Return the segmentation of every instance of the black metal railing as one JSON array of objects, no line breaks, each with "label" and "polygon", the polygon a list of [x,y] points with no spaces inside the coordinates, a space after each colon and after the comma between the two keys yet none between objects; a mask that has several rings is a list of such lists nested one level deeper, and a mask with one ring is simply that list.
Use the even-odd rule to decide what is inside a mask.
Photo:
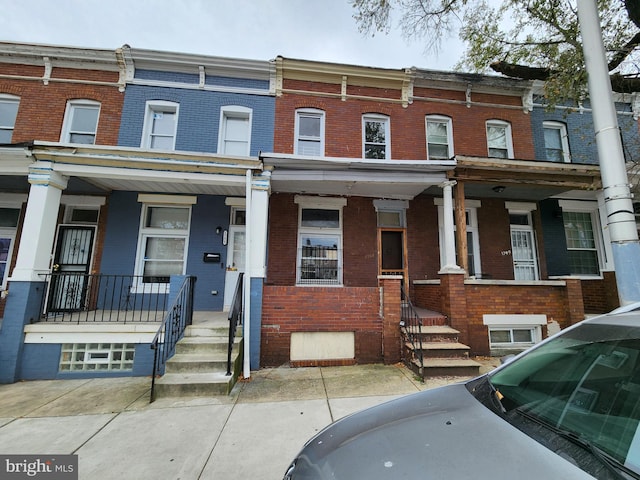
[{"label": "black metal railing", "polygon": [[175,352],[175,348],[178,341],[183,337],[186,327],[192,323],[193,311],[193,300],[194,288],[196,277],[191,276],[187,276],[184,281],[172,304],[167,311],[163,321],[152,341],[150,346],[154,353],[154,358],[150,399],[150,403],[155,400],[155,382],[156,376],[164,374],[164,370],[166,362]]},{"label": "black metal railing", "polygon": [[166,310],[169,285],[168,281],[158,282],[158,278],[152,278],[145,276],[123,275],[87,274],[72,272],[53,272],[44,276],[47,285],[42,300],[41,321],[50,322],[69,322],[74,323],[99,322],[131,323],[138,322],[160,322]]},{"label": "black metal railing", "polygon": [[408,358],[406,354],[407,349],[403,345],[402,354],[404,363],[410,368],[413,361],[416,365],[420,376],[424,381],[424,360],[423,355],[422,320],[413,306],[403,286],[401,288],[401,320],[400,324],[403,340],[403,344],[411,344],[411,353]]},{"label": "black metal railing", "polygon": [[233,344],[234,344],[237,326],[242,323],[243,311],[243,281],[244,273],[240,273],[237,282],[231,306],[228,317],[229,323],[228,357],[227,360],[227,370],[226,375],[229,376],[232,374],[232,358]]}]

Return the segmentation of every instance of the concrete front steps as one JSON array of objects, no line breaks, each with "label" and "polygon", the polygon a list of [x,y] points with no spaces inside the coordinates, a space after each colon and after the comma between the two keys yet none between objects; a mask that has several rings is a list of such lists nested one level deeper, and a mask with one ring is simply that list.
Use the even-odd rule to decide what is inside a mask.
[{"label": "concrete front steps", "polygon": [[170,397],[206,397],[220,395],[228,395],[237,381],[241,368],[242,360],[242,327],[238,327],[232,351],[232,374],[227,377],[228,339],[228,320],[217,314],[218,318],[199,320],[194,319],[193,325],[187,327],[184,336],[176,345],[176,353],[167,361],[164,375],[155,381],[155,398]]},{"label": "concrete front steps", "polygon": [[[469,347],[459,342],[458,338],[460,332],[445,324],[446,318],[440,314],[416,307],[416,311],[421,318],[423,325],[418,332],[413,328],[412,333],[419,333],[422,340],[423,372],[425,378],[429,378],[445,376],[450,377],[471,377],[479,375],[481,364],[469,358]],[[411,359],[409,367],[416,373],[420,375],[419,353],[411,342],[406,342],[404,346],[405,350],[405,358]]]}]

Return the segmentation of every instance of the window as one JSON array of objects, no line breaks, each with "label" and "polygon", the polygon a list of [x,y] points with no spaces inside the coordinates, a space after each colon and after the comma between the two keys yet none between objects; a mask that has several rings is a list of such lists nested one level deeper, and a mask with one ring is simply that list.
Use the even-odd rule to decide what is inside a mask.
[{"label": "window", "polygon": [[583,211],[563,211],[563,215],[565,234],[568,250],[570,270],[571,274],[580,275],[600,275],[600,267],[598,253],[598,241],[594,231],[593,225],[596,224],[594,217],[595,213]]},{"label": "window", "polygon": [[63,344],[60,360],[59,371],[63,372],[72,371],[112,371],[133,370],[135,351],[135,345],[122,343],[77,343],[75,344]]},{"label": "window", "polygon": [[559,122],[549,122],[543,122],[545,149],[545,157],[547,161],[556,162],[561,162],[570,163],[570,156],[567,132],[566,125]]},{"label": "window", "polygon": [[525,347],[533,345],[537,336],[536,334],[539,327],[526,328],[518,327],[509,328],[507,327],[489,327],[489,333],[490,347]]},{"label": "window", "polygon": [[317,203],[307,198],[299,197],[295,200],[300,204],[299,225],[297,283],[301,285],[341,285],[342,279],[342,208],[346,203],[346,199],[317,199]]},{"label": "window", "polygon": [[175,146],[178,112],[178,103],[155,101],[147,103],[147,108],[142,143],[142,147],[153,149],[168,150],[174,150]]},{"label": "window", "polygon": [[0,207],[0,290],[5,290],[7,285],[7,281],[13,253],[16,230],[19,220],[20,208],[8,208]]},{"label": "window", "polygon": [[441,116],[427,116],[426,121],[427,153],[428,159],[449,159],[453,157],[452,123],[450,118]]},{"label": "window", "polygon": [[295,153],[300,155],[317,156],[324,156],[324,112],[312,109],[301,109],[296,112],[295,139]]},{"label": "window", "polygon": [[230,106],[221,108],[221,122],[220,126],[218,152],[222,154],[240,156],[248,156],[250,152],[251,126],[252,110],[248,108],[239,106]]},{"label": "window", "polygon": [[190,206],[174,205],[160,205],[144,204],[142,211],[142,217],[139,235],[137,270],[137,275],[142,275],[142,283],[169,283],[171,275],[180,275],[184,274],[185,269],[191,210]]},{"label": "window", "polygon": [[61,142],[81,144],[95,144],[96,134],[100,108],[100,103],[88,100],[74,100],[67,103],[61,138]]},{"label": "window", "polygon": [[491,350],[510,349],[525,349],[542,340],[541,326],[547,325],[547,316],[543,314],[485,314],[483,317],[483,324],[487,326],[490,346]]},{"label": "window", "polygon": [[370,159],[387,159],[391,158],[390,145],[389,122],[389,118],[379,115],[368,115],[363,118],[363,158]]},{"label": "window", "polygon": [[495,120],[491,120],[486,123],[487,140],[488,148],[488,156],[496,158],[513,158],[513,150],[511,134],[511,127],[507,122]]},{"label": "window", "polygon": [[19,104],[19,99],[20,98],[8,95],[0,95],[0,144],[11,143],[14,128]]}]

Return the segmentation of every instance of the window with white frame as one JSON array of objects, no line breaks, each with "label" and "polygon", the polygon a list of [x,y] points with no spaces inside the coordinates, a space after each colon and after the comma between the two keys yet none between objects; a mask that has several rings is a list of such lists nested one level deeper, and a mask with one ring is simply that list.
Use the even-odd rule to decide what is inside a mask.
[{"label": "window with white frame", "polygon": [[135,353],[135,345],[124,343],[75,343],[73,344],[62,344],[62,348],[59,367],[59,372],[76,371],[124,371],[133,369]]},{"label": "window with white frame", "polygon": [[151,101],[146,103],[146,111],[142,142],[141,145],[144,148],[164,150],[174,150],[175,146],[179,105],[178,103],[164,101]]},{"label": "window with white frame", "polygon": [[0,290],[6,290],[9,271],[13,254],[16,231],[19,219],[20,208],[10,208],[0,207]]},{"label": "window with white frame", "polygon": [[185,271],[190,223],[191,207],[183,205],[165,205],[143,204],[142,215],[140,226],[137,259],[136,265],[137,269],[136,274],[142,276],[142,283],[169,283],[171,275],[182,275]]},{"label": "window with white frame", "polygon": [[570,163],[570,155],[567,131],[566,125],[564,123],[552,121],[545,121],[543,124],[545,148],[545,154],[546,160],[553,162],[561,162]]},{"label": "window with white frame", "polygon": [[426,116],[427,159],[448,159],[452,158],[454,154],[453,147],[452,122],[449,117],[434,115]]},{"label": "window with white frame", "polygon": [[597,232],[594,228],[598,223],[595,211],[572,211],[563,209],[563,217],[565,234],[568,252],[570,273],[574,275],[600,275],[599,244],[600,244]]},{"label": "window with white frame", "polygon": [[296,111],[295,136],[295,154],[311,156],[324,156],[324,139],[325,115],[323,111],[314,109],[300,109]]},{"label": "window with white frame", "polygon": [[[465,213],[467,244],[467,263],[469,276],[481,276],[481,263],[477,214],[477,210],[481,205],[480,201],[467,199],[465,203],[466,206]],[[438,207],[439,234],[440,248],[441,264],[444,264],[445,249],[444,242],[444,220],[443,199],[437,198],[433,200]],[[456,261],[459,266],[460,262],[457,256],[457,239],[456,241]],[[454,231],[458,229],[454,224]]]},{"label": "window with white frame", "polygon": [[513,149],[511,131],[511,125],[507,122],[496,120],[491,120],[486,122],[486,128],[488,151],[488,157],[509,159],[513,157]]},{"label": "window with white frame", "polygon": [[6,95],[0,94],[0,144],[11,143],[19,104],[19,98],[11,95]]},{"label": "window with white frame", "polygon": [[342,281],[342,208],[346,203],[346,199],[313,199],[305,197],[297,197],[296,201],[299,205],[298,249],[297,256],[297,285],[340,285]]},{"label": "window with white frame", "polygon": [[86,144],[95,144],[97,128],[100,110],[100,103],[89,100],[70,100],[67,104],[61,137],[61,142],[67,143]]},{"label": "window with white frame", "polygon": [[385,116],[370,114],[363,117],[363,158],[368,159],[391,159],[390,144],[389,118]]},{"label": "window with white frame", "polygon": [[485,314],[483,317],[483,324],[487,326],[490,346],[491,349],[525,349],[542,340],[542,334],[541,327],[547,324],[547,317],[543,314]]},{"label": "window with white frame", "polygon": [[248,156],[250,152],[252,113],[250,108],[239,106],[226,106],[221,108],[221,118],[219,136],[218,152],[222,154],[238,156]]}]

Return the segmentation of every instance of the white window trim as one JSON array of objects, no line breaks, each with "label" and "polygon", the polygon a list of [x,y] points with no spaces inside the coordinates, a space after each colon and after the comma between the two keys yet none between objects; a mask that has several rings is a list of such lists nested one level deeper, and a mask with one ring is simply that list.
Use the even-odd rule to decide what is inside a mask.
[{"label": "white window trim", "polygon": [[[385,128],[385,156],[384,160],[392,159],[391,150],[391,140],[390,117],[385,115],[371,113],[362,115],[362,158],[365,159],[366,143],[366,130],[365,126],[368,121],[375,122],[380,122],[384,124]],[[366,159],[368,160],[375,160],[373,159]]]},{"label": "white window trim", "polygon": [[300,116],[314,116],[320,119],[319,155],[324,158],[325,154],[325,111],[318,109],[306,108],[296,109],[295,117],[294,136],[294,154],[299,155],[305,155],[299,152],[299,140],[301,140],[299,130]]},{"label": "white window trim", "polygon": [[[60,142],[63,143],[72,143],[70,138],[72,133],[81,133],[79,132],[72,132],[71,127],[73,119],[73,113],[76,107],[92,107],[97,108],[98,112],[95,129],[93,133],[94,139],[94,145],[97,137],[98,128],[100,121],[101,103],[99,102],[87,99],[74,99],[67,101],[63,122],[63,126],[61,131]],[[80,132],[88,134],[91,132]]]},{"label": "white window trim", "polygon": [[[296,257],[296,285],[307,287],[343,287],[343,208],[348,201],[344,198],[326,198],[316,197],[296,196],[294,202],[299,205],[298,212],[297,242]],[[305,235],[328,236],[339,238],[337,271],[337,278],[335,283],[327,284],[321,282],[315,283],[301,283],[301,270],[300,266],[302,261],[302,237]],[[302,227],[302,213],[303,209],[315,209],[338,210],[339,214],[339,228],[324,228]]]},{"label": "white window trim", "polygon": [[[567,128],[565,124],[561,122],[553,121],[543,121],[543,130],[549,129],[560,130],[561,143],[563,158],[564,163],[571,163],[571,158],[569,145],[568,141],[568,137]],[[546,151],[547,147],[545,141],[545,159],[548,160],[546,156]]]},{"label": "white window trim", "polygon": [[0,278],[0,291],[5,291],[7,288],[7,281],[9,277],[9,272],[11,265],[15,248],[15,241],[16,237],[17,227],[13,228],[9,227],[0,228],[0,237],[10,238],[10,243],[7,256],[6,262],[6,266],[3,278]]},{"label": "white window trim", "polygon": [[[406,210],[409,205],[408,201],[382,200],[374,200],[374,206],[376,213],[385,212],[398,213],[399,217],[400,225],[394,226],[389,226],[389,228],[406,228]],[[378,228],[388,227],[387,226],[379,224],[379,216],[378,219]]]},{"label": "white window trim", "polygon": [[[488,327],[489,341],[490,348],[525,348],[541,341],[542,337],[541,326],[547,325],[547,316],[543,314],[484,314],[482,323]],[[490,330],[504,330],[507,329],[531,329],[533,343],[526,342],[520,343],[516,342],[502,343],[491,343],[490,334]]]},{"label": "white window trim", "polygon": [[171,150],[175,150],[176,139],[177,135],[177,129],[179,117],[179,103],[175,102],[156,100],[146,101],[145,108],[145,112],[144,123],[141,141],[141,148],[151,149],[151,137],[153,121],[152,120],[152,116],[155,111],[167,112],[171,111],[175,113],[175,127],[174,129],[172,146]]},{"label": "white window trim", "polygon": [[599,274],[585,275],[580,275],[570,274],[573,278],[593,279],[602,278],[602,272],[605,268],[607,263],[607,257],[604,246],[603,231],[598,207],[596,203],[592,202],[586,202],[570,200],[559,200],[559,205],[563,212],[572,212],[589,213],[591,219],[594,236],[595,248],[597,253],[599,269]]},{"label": "white window trim", "polygon": [[[451,118],[446,116],[440,115],[427,115],[425,119],[426,149],[427,159],[430,159],[429,154],[429,148],[428,125],[429,121],[439,122],[447,124],[447,144],[448,154],[447,159],[450,159],[454,157],[453,130],[453,123]],[[436,160],[443,160],[440,158],[436,158]]]},{"label": "white window trim", "polygon": [[224,142],[226,138],[226,133],[227,119],[232,117],[247,119],[248,121],[248,134],[246,151],[245,151],[244,156],[249,156],[250,154],[252,133],[252,120],[253,110],[247,107],[235,105],[221,106],[220,115],[219,130],[217,151],[222,154],[226,154],[224,147]]},{"label": "white window trim", "polygon": [[[146,239],[150,237],[157,238],[184,238],[185,240],[183,259],[183,264],[181,274],[185,275],[188,258],[188,248],[189,244],[192,210],[191,205],[182,203],[173,205],[164,203],[143,203],[141,210],[134,274],[138,277],[142,277],[144,269],[144,251],[146,243]],[[182,230],[172,230],[152,228],[145,228],[144,226],[147,210],[151,207],[165,207],[188,208],[189,212],[189,222],[186,229]],[[169,289],[169,284],[161,283],[143,283],[139,280],[132,283],[131,290],[132,293],[142,292],[147,293],[168,293]]]},{"label": "white window trim", "polygon": [[487,153],[488,157],[493,158],[500,158],[498,157],[491,157],[489,152],[490,148],[488,134],[488,126],[501,127],[505,128],[507,155],[507,159],[513,159],[514,157],[511,124],[508,122],[500,120],[487,120],[485,128],[485,133],[487,141]]},{"label": "white window trim", "polygon": [[[0,94],[0,102],[7,103],[13,103],[17,104],[19,109],[19,104],[21,99],[17,96],[8,94]],[[15,128],[15,118],[12,125],[0,125],[0,130],[11,131],[11,137],[13,137],[13,133]],[[17,111],[16,113],[16,119],[17,117]]]}]

